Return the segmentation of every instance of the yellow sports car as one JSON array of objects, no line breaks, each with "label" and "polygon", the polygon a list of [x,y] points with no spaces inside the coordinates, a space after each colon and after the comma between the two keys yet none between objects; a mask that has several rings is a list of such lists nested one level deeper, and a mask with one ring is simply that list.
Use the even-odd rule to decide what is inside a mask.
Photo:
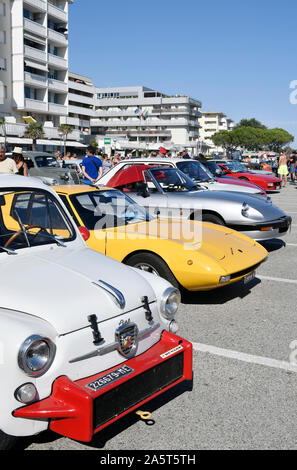
[{"label": "yellow sports car", "polygon": [[245,284],[255,277],[255,271],[267,257],[268,253],[262,246],[253,240],[231,229],[210,223],[206,223],[176,219],[152,219],[145,210],[120,191],[108,188],[95,188],[83,185],[79,186],[66,185],[54,187],[75,221],[87,243],[91,248],[126,264],[163,277],[176,286],[182,286],[189,291],[209,290],[230,284],[244,278]]}]

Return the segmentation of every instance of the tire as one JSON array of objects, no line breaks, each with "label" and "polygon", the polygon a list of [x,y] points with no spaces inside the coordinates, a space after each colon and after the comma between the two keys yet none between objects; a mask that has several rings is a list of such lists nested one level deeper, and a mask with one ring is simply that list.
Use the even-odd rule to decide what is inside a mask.
[{"label": "tire", "polygon": [[155,255],[150,253],[140,253],[133,255],[125,261],[125,264],[129,266],[138,268],[151,273],[155,275],[163,278],[170,282],[174,287],[178,288],[180,287],[178,282],[166,263],[162,259]]},{"label": "tire", "polygon": [[212,223],[219,225],[225,225],[222,219],[219,217],[213,214],[203,214],[202,219],[203,222],[207,222]]},{"label": "tire", "polygon": [[17,437],[11,436],[10,436],[6,434],[0,430],[0,450],[10,450],[16,443],[18,439]]}]

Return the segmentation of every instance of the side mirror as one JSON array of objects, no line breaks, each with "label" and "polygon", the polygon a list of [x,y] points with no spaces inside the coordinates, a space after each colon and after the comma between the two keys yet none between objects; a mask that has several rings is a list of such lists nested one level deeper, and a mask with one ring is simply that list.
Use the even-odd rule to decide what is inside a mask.
[{"label": "side mirror", "polygon": [[159,218],[160,214],[161,213],[159,208],[155,208],[154,212],[154,216],[155,214],[157,218]]}]

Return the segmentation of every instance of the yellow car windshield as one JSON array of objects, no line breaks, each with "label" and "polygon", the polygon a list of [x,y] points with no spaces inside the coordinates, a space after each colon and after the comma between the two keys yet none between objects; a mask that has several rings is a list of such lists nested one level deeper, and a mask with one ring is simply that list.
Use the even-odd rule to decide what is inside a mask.
[{"label": "yellow car windshield", "polygon": [[150,217],[145,210],[128,197],[119,191],[113,190],[105,190],[107,191],[86,192],[70,196],[71,201],[75,208],[85,227],[89,230],[111,228],[150,220]]}]

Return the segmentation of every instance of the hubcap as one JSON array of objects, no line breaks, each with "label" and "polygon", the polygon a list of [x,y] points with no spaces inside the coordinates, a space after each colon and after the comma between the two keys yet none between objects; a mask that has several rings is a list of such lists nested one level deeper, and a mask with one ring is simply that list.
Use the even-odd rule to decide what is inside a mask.
[{"label": "hubcap", "polygon": [[156,270],[154,267],[147,263],[139,263],[135,265],[135,267],[141,270],[148,272],[157,276],[160,277],[160,275]]}]

